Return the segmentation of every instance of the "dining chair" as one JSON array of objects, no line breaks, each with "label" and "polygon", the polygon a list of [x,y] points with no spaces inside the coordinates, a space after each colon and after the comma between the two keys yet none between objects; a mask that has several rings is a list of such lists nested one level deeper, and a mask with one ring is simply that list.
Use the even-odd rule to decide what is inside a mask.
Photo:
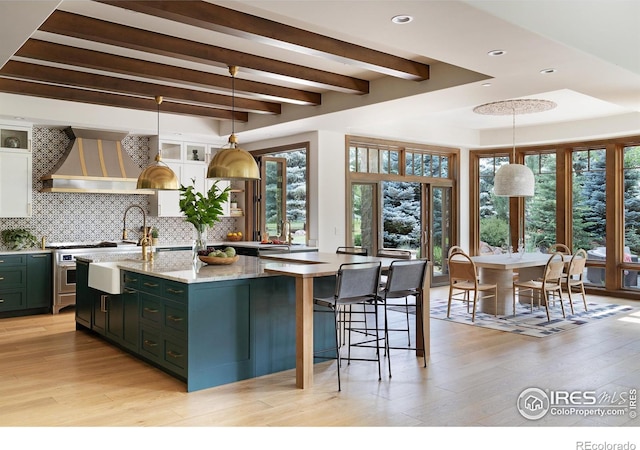
[{"label": "dining chair", "polygon": [[[408,314],[409,308],[407,299],[411,296],[415,298],[415,317],[416,323],[422,337],[422,350],[426,349],[426,341],[423,324],[421,320],[422,315],[418,308],[422,306],[424,283],[427,267],[427,259],[413,259],[411,260],[394,260],[389,267],[387,281],[380,291],[384,313],[384,337],[388,364],[389,374],[391,378],[391,349],[408,350],[416,350],[411,344]],[[396,310],[403,307],[407,318],[405,328],[395,328],[389,324],[388,310]],[[390,332],[407,332],[408,342],[406,346],[391,344]],[[425,350],[424,355],[424,367],[426,367],[427,353]],[[405,303],[398,303],[399,299],[404,299]]]},{"label": "dining chair", "polygon": [[454,245],[450,247],[447,253],[447,258],[450,258],[453,253],[458,252],[464,252],[463,248],[460,246]]},{"label": "dining chair", "polygon": [[381,257],[392,258],[400,260],[407,260],[412,259],[412,255],[411,251],[406,249],[388,248],[380,248],[376,253],[376,257]]},{"label": "dining chair", "polygon": [[488,299],[493,298],[495,303],[494,307],[495,315],[497,316],[498,305],[497,304],[497,284],[480,283],[475,264],[467,253],[460,251],[452,253],[449,259],[449,292],[447,313],[447,317],[450,317],[450,313],[452,300],[461,300],[467,302],[467,312],[469,312],[470,304],[470,294],[473,293],[472,323],[474,322],[478,298],[481,292],[483,295],[483,299]]},{"label": "dining chair", "polygon": [[564,244],[558,243],[551,245],[547,251],[547,253],[552,254],[558,252],[564,255],[571,255],[572,253],[568,246]]},{"label": "dining chair", "polygon": [[513,281],[513,314],[515,317],[516,296],[519,298],[525,297],[530,299],[531,309],[533,313],[533,307],[534,299],[537,299],[539,308],[541,305],[541,298],[544,303],[548,320],[550,320],[549,305],[550,300],[549,295],[557,293],[559,298],[562,309],[563,317],[566,317],[565,314],[562,296],[562,280],[564,271],[565,263],[562,253],[556,252],[550,256],[545,266],[542,279],[522,281]]},{"label": "dining chair", "polygon": [[572,295],[574,288],[579,289],[579,294],[582,295],[585,311],[587,311],[587,304],[583,278],[587,257],[587,252],[583,249],[578,249],[572,256],[566,273],[566,277],[563,277],[563,281],[567,291],[572,314],[574,314],[574,311]]},{"label": "dining chair", "polygon": [[[322,359],[337,359],[338,391],[341,391],[340,370],[342,360],[341,351],[341,343],[339,330],[341,326],[347,333],[347,341],[348,353],[346,358],[349,365],[352,360],[363,361],[377,361],[379,380],[381,380],[380,343],[378,320],[378,306],[380,299],[378,294],[381,268],[381,262],[357,262],[341,264],[336,275],[336,284],[334,295],[329,297],[314,297],[314,313],[332,312],[334,316],[335,347],[314,351],[314,357]],[[375,326],[369,329],[374,333],[374,338],[365,342],[369,343],[373,342],[375,349],[375,358],[368,358],[363,356],[351,357],[351,347],[366,346],[361,344],[362,340],[352,341],[351,333],[355,331],[362,332],[362,328],[355,325],[353,321],[344,319],[345,315],[341,314],[341,310],[354,305],[362,305],[362,314],[374,317]],[[322,354],[331,352],[331,356],[323,356]]]},{"label": "dining chair", "polygon": [[[379,257],[392,258],[395,260],[410,260],[413,256],[410,250],[393,248],[382,248],[377,251],[376,256]],[[404,313],[405,311],[406,330],[409,344],[410,346],[409,307],[409,301],[408,296],[405,298]],[[388,269],[382,269],[381,276],[380,288],[384,289],[388,279]]]},{"label": "dining chair", "polygon": [[368,251],[366,248],[353,246],[339,246],[338,248],[337,246],[336,254],[350,254],[355,255],[368,256]]}]

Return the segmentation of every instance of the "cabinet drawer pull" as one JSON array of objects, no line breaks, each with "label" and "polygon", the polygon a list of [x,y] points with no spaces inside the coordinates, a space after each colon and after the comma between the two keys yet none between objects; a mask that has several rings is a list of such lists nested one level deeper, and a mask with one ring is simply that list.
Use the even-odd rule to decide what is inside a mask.
[{"label": "cabinet drawer pull", "polygon": [[0,281],[4,280],[4,277],[0,277]]},{"label": "cabinet drawer pull", "polygon": [[127,288],[126,289],[125,287],[124,292],[128,294],[136,293],[137,291],[133,289]]},{"label": "cabinet drawer pull", "polygon": [[31,255],[32,258],[44,258],[48,256],[49,255],[43,254],[39,255]]},{"label": "cabinet drawer pull", "polygon": [[169,356],[175,359],[181,358],[184,356],[180,353],[176,353],[172,351],[168,351],[167,354]]},{"label": "cabinet drawer pull", "polygon": [[0,263],[4,263],[5,261],[4,260],[0,260]]},{"label": "cabinet drawer pull", "polygon": [[184,320],[184,318],[182,317],[170,315],[167,318],[172,321],[175,322],[180,322]]},{"label": "cabinet drawer pull", "polygon": [[4,303],[4,299],[0,298],[0,303]]},{"label": "cabinet drawer pull", "polygon": [[170,293],[175,294],[181,294],[185,292],[182,290],[178,290],[170,288],[169,288],[166,290]]},{"label": "cabinet drawer pull", "polygon": [[146,282],[143,284],[148,287],[157,287],[158,285],[159,284]]},{"label": "cabinet drawer pull", "polygon": [[159,310],[157,309],[152,309],[150,308],[146,307],[145,306],[144,311],[151,313],[155,313],[154,314],[159,312]]},{"label": "cabinet drawer pull", "polygon": [[158,344],[156,342],[144,339],[144,345],[150,347],[156,347]]},{"label": "cabinet drawer pull", "polygon": [[127,282],[137,282],[138,280],[139,279],[135,278],[124,277],[124,281]]}]

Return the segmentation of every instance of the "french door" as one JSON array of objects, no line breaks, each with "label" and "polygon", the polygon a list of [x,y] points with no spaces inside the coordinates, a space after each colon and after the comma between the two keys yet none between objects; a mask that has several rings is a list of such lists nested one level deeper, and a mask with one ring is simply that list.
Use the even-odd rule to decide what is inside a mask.
[{"label": "french door", "polygon": [[261,192],[264,205],[261,209],[261,217],[260,224],[261,236],[267,239],[271,237],[286,240],[284,228],[284,223],[287,219],[287,210],[286,206],[287,192],[286,158],[262,157],[261,172]]},{"label": "french door", "polygon": [[407,249],[413,252],[417,258],[427,258],[432,264],[432,284],[445,284],[448,279],[448,272],[446,268],[446,253],[452,242],[453,233],[452,220],[452,187],[433,186],[426,183],[412,182],[382,181],[369,183],[352,182],[351,203],[352,207],[351,226],[351,244],[366,248],[373,256],[380,248],[394,248]]}]

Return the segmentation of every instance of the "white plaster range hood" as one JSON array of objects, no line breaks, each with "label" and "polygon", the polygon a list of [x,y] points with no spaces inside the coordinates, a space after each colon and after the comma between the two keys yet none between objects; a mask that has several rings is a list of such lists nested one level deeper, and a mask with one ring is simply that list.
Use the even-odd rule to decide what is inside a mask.
[{"label": "white plaster range hood", "polygon": [[121,142],[129,133],[124,132],[69,128],[64,130],[71,140],[69,145],[65,152],[51,172],[41,178],[43,185],[41,192],[96,193],[121,194],[153,194],[154,190],[144,190],[136,189],[137,179],[142,170],[131,158],[122,147]]}]

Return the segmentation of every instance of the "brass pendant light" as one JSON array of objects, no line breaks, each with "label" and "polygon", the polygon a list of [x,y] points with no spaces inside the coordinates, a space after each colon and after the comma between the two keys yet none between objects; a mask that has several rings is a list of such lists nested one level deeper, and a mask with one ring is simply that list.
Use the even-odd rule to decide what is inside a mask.
[{"label": "brass pendant light", "polygon": [[260,180],[260,171],[256,161],[250,153],[237,146],[237,138],[235,134],[234,118],[235,114],[235,76],[238,70],[237,66],[229,66],[229,71],[232,77],[232,132],[229,138],[229,148],[222,148],[216,153],[208,165],[207,178],[224,179],[256,180]]},{"label": "brass pendant light", "polygon": [[156,96],[158,123],[157,129],[158,131],[158,151],[155,158],[155,162],[146,167],[139,176],[137,182],[137,189],[170,190],[179,190],[179,185],[178,178],[171,168],[161,161],[160,134],[160,105],[163,100],[163,96]]}]

